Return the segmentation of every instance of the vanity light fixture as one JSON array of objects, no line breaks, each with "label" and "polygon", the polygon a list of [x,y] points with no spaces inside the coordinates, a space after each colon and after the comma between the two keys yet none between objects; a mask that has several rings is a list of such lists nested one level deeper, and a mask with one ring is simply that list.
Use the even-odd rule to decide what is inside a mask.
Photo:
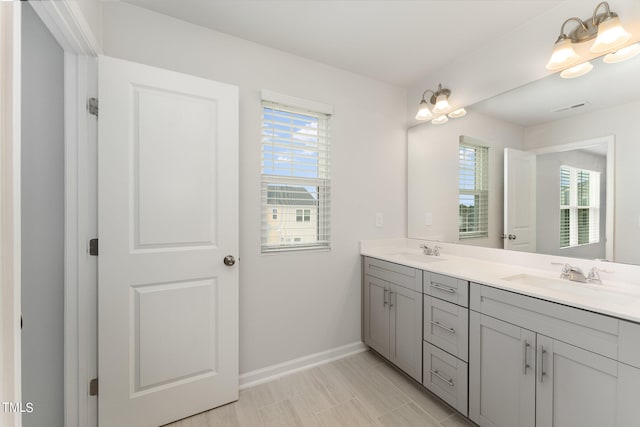
[{"label": "vanity light fixture", "polygon": [[586,74],[592,70],[593,66],[591,62],[587,61],[564,70],[560,74],[560,78],[572,78],[579,77]]},{"label": "vanity light fixture", "polygon": [[[618,15],[610,10],[609,4],[605,1],[598,3],[590,19],[582,20],[576,17],[569,18],[562,24],[559,36],[555,43],[551,57],[546,67],[549,71],[556,71],[573,66],[580,61],[580,57],[573,48],[573,43],[581,43],[596,39],[590,49],[594,53],[602,53],[620,48],[632,37],[621,25]],[[572,21],[579,23],[575,29],[568,33],[565,32],[565,26]],[[604,6],[604,12],[599,12]]]},{"label": "vanity light fixture", "polygon": [[[448,121],[448,117],[453,118],[457,118],[465,116],[467,111],[463,108],[459,108],[447,115],[446,113],[452,108],[449,102],[449,98],[451,95],[451,89],[443,88],[440,83],[435,91],[428,89],[424,91],[418,109],[416,116],[416,120],[425,121],[430,120],[434,124],[443,124]],[[427,98],[427,93],[431,93],[431,97]]]},{"label": "vanity light fixture", "polygon": [[608,54],[603,58],[603,62],[610,64],[624,61],[633,57],[640,53],[640,43],[636,43],[631,45],[630,45],[616,51]]}]

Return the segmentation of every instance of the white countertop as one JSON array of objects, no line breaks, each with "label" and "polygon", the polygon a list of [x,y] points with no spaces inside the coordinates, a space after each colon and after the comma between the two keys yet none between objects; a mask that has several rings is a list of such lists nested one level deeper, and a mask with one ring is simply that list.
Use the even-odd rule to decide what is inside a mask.
[{"label": "white countertop", "polygon": [[640,323],[640,286],[611,280],[603,277],[603,285],[575,282],[559,278],[560,265],[553,271],[546,269],[531,268],[517,264],[505,263],[448,253],[445,248],[439,257],[424,255],[420,249],[412,248],[398,241],[390,241],[387,246],[362,245],[360,254],[391,262],[446,275],[566,305],[612,316],[631,321]]}]

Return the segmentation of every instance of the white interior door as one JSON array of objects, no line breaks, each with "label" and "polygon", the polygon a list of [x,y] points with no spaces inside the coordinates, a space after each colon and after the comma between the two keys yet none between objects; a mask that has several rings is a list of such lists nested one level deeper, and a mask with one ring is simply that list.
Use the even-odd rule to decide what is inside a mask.
[{"label": "white interior door", "polygon": [[535,252],[536,248],[536,155],[523,151],[510,148],[504,148],[504,197],[504,229],[505,241],[504,248],[506,249],[529,252]]},{"label": "white interior door", "polygon": [[158,426],[236,400],[238,396],[238,266],[222,263],[226,255],[238,255],[238,91],[236,87],[178,73],[102,56],[99,63],[100,118],[99,123],[99,318],[99,423],[101,427]]}]

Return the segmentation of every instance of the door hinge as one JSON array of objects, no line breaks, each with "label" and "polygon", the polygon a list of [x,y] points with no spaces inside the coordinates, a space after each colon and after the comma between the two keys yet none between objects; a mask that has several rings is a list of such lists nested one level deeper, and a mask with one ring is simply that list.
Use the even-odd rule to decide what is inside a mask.
[{"label": "door hinge", "polygon": [[89,395],[92,396],[97,396],[98,394],[98,378],[93,378],[95,379],[90,380],[89,387]]},{"label": "door hinge", "polygon": [[88,102],[87,103],[87,109],[89,113],[90,114],[95,116],[98,117],[99,113],[99,102],[97,98],[89,98]]},{"label": "door hinge", "polygon": [[98,238],[94,238],[89,241],[89,254],[92,256],[98,256]]}]

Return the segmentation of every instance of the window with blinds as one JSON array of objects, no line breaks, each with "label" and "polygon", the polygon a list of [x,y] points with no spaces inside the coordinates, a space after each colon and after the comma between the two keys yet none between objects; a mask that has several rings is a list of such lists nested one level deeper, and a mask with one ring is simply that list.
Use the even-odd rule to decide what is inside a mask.
[{"label": "window with blinds", "polygon": [[568,166],[561,166],[560,171],[560,247],[564,248],[595,243],[599,243],[600,219],[600,172],[591,171]]},{"label": "window with blinds", "polygon": [[330,160],[329,115],[262,100],[262,164],[261,187],[262,213],[262,252],[330,248]]},{"label": "window with blinds", "polygon": [[459,240],[483,237],[488,237],[488,203],[489,195],[488,189],[489,151],[488,147],[479,146],[460,142],[459,149]]}]

